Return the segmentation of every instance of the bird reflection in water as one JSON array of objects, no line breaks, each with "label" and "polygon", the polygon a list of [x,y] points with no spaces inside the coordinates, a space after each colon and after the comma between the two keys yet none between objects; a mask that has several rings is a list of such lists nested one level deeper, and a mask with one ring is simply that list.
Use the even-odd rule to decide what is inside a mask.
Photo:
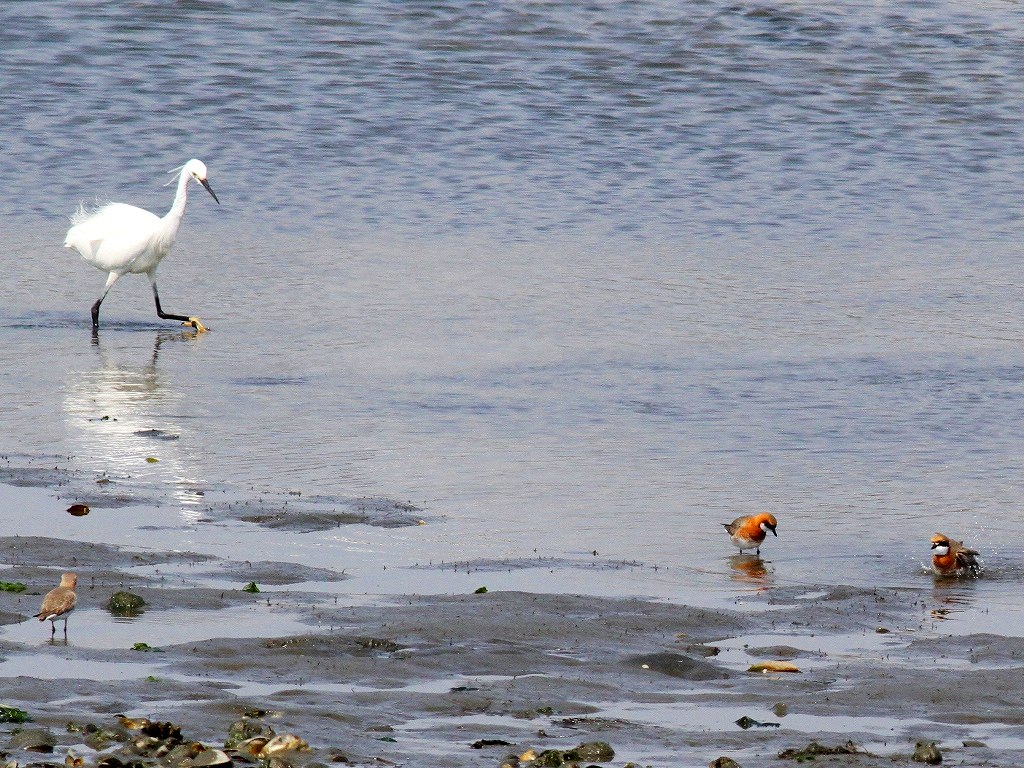
[{"label": "bird reflection in water", "polygon": [[92,342],[97,354],[95,367],[74,373],[65,398],[64,409],[70,439],[83,466],[116,480],[127,476],[155,485],[160,492],[170,490],[186,522],[193,523],[199,519],[201,501],[199,468],[202,464],[191,455],[188,441],[182,438],[186,398],[184,392],[168,382],[159,365],[161,349],[175,343],[192,343],[201,338],[193,331],[159,331],[154,338],[152,350],[141,363],[124,362],[139,349],[134,345],[107,345],[94,335]]},{"label": "bird reflection in water", "polygon": [[760,556],[752,554],[738,554],[727,557],[730,567],[733,571],[733,579],[744,582],[753,583],[763,587],[769,586],[771,582],[771,570]]},{"label": "bird reflection in water", "polygon": [[948,580],[936,580],[933,594],[938,604],[929,610],[931,618],[938,621],[943,621],[955,618],[970,609],[974,602],[972,593],[975,586],[974,580],[962,580],[952,583]]}]

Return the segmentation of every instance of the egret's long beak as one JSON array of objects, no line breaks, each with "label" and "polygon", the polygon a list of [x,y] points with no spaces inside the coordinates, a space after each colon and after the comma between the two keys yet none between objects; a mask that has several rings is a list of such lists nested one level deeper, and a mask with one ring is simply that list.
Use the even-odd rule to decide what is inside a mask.
[{"label": "egret's long beak", "polygon": [[219,205],[219,200],[217,196],[207,180],[205,179],[198,179],[201,184],[209,193]]}]

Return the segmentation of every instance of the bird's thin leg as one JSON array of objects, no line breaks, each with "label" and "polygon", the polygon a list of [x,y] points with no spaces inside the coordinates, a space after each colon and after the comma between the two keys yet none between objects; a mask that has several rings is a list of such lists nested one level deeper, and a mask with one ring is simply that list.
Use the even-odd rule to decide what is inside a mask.
[{"label": "bird's thin leg", "polygon": [[51,620],[51,637],[52,639],[55,635],[55,621]]},{"label": "bird's thin leg", "polygon": [[64,621],[64,633],[65,641],[67,638],[67,628],[68,618],[69,617],[65,616]]},{"label": "bird's thin leg", "polygon": [[101,303],[114,284],[119,279],[120,274],[111,271],[108,276],[105,286],[101,295],[94,304],[91,309],[93,325],[94,330],[99,328],[99,311]]},{"label": "bird's thin leg", "polygon": [[164,312],[161,306],[156,282],[154,277],[150,276],[151,284],[158,316],[163,319],[171,319],[180,321],[186,324],[191,325],[201,332],[206,330],[197,317],[191,316],[186,316]]},{"label": "bird's thin leg", "polygon": [[157,287],[155,280],[151,280],[152,289],[158,316],[163,319],[172,319],[187,322],[190,317],[164,312],[162,309]]}]

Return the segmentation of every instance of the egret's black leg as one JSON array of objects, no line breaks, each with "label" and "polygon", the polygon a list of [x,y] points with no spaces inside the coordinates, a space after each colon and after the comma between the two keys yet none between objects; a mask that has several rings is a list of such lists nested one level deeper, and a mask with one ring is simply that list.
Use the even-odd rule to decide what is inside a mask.
[{"label": "egret's black leg", "polygon": [[158,292],[156,282],[152,281],[152,289],[155,301],[156,308],[158,316],[163,319],[171,319],[186,322],[190,321],[190,317],[164,312],[162,309]]},{"label": "egret's black leg", "polygon": [[150,278],[155,302],[158,316],[164,319],[172,319],[181,321],[183,324],[191,326],[201,333],[206,331],[207,329],[201,322],[198,317],[192,316],[185,316],[164,312],[161,306],[157,286],[155,279],[151,276]]},{"label": "egret's black leg", "polygon": [[94,331],[98,329],[99,325],[99,313],[100,307],[107,294],[118,279],[120,275],[114,272],[110,272],[101,295],[94,304],[91,309],[92,318]]}]

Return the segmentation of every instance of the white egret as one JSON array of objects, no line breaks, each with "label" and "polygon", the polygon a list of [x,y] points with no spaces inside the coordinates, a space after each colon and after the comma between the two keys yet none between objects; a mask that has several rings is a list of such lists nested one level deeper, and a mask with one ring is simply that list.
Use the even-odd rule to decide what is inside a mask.
[{"label": "white egret", "polygon": [[72,224],[63,246],[76,249],[86,262],[109,273],[103,292],[91,309],[94,330],[99,328],[99,307],[116,281],[125,274],[146,274],[151,284],[157,312],[159,318],[179,320],[201,332],[206,330],[199,318],[168,313],[162,310],[155,277],[157,267],[172,247],[186,207],[188,181],[193,179],[202,185],[219,205],[219,201],[207,179],[207,167],[199,159],[191,159],[180,170],[176,193],[170,211],[161,218],[146,210],[124,203],[111,203],[89,213],[82,205],[71,219]]}]

